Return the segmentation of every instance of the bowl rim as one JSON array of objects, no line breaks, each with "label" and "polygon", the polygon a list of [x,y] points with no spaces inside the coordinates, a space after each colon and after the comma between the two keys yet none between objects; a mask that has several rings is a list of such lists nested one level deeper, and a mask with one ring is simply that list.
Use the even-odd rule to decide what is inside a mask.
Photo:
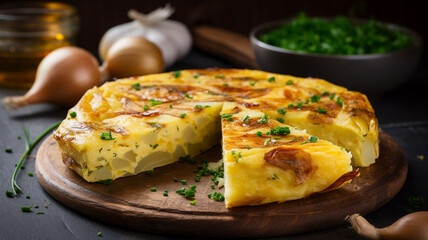
[{"label": "bowl rim", "polygon": [[[257,25],[251,30],[250,35],[250,41],[254,44],[264,49],[280,53],[284,53],[292,55],[325,58],[345,59],[378,58],[403,52],[408,51],[412,49],[422,49],[422,40],[420,35],[414,31],[406,27],[399,25],[387,22],[380,22],[385,25],[389,28],[395,29],[399,29],[408,34],[412,38],[414,45],[409,47],[394,51],[382,53],[363,54],[347,55],[332,54],[312,53],[299,52],[275,46],[262,42],[258,37],[261,33],[276,28],[281,25],[285,23],[289,22],[294,18],[283,19],[275,20],[267,22]],[[361,22],[369,21],[369,19],[359,18],[354,18],[352,19]],[[323,19],[334,19],[334,17],[317,17]]]}]

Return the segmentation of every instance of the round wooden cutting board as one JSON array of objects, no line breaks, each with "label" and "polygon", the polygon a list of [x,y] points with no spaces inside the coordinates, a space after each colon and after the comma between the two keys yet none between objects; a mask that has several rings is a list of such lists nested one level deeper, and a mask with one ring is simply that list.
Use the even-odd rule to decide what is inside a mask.
[{"label": "round wooden cutting board", "polygon": [[[44,141],[37,154],[36,169],[38,178],[43,188],[51,195],[65,205],[81,213],[102,221],[116,225],[148,232],[173,235],[224,237],[261,237],[278,236],[321,229],[345,223],[345,216],[355,213],[366,214],[382,206],[394,197],[403,185],[407,175],[407,163],[403,150],[389,135],[380,130],[380,156],[376,163],[368,168],[360,168],[361,175],[351,183],[341,189],[285,203],[241,207],[226,209],[223,202],[216,202],[206,196],[215,191],[223,193],[223,189],[212,189],[211,176],[203,177],[200,182],[194,182],[197,164],[179,162],[156,169],[152,175],[141,174],[116,180],[110,185],[104,185],[100,183],[88,183],[62,163],[59,149],[54,139],[50,137]],[[183,187],[187,188],[195,183],[196,187],[196,205],[189,204],[192,199],[187,199],[175,192]],[[199,165],[202,159],[217,161],[221,158],[221,147],[216,147],[197,157]],[[157,187],[157,192],[151,192],[151,187]],[[169,196],[163,196],[164,190],[168,190]],[[182,185],[181,180],[187,180],[187,185]],[[174,182],[174,177],[180,181]]]}]

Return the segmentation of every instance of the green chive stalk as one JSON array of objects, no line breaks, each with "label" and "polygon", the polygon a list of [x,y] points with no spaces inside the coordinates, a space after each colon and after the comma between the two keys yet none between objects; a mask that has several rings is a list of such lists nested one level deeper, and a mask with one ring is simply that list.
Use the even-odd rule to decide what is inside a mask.
[{"label": "green chive stalk", "polygon": [[55,123],[50,126],[43,132],[31,143],[30,142],[29,133],[29,129],[25,127],[22,127],[25,135],[26,150],[25,152],[16,166],[11,180],[12,188],[13,195],[17,195],[17,192],[22,192],[22,190],[16,182],[17,173],[21,166],[23,162],[40,140],[50,132],[61,124],[62,121],[60,121]]}]

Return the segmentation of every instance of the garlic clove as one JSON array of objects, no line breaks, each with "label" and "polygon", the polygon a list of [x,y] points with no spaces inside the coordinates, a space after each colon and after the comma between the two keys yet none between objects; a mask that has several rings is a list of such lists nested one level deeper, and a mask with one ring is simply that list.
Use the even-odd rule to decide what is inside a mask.
[{"label": "garlic clove", "polygon": [[150,29],[147,30],[147,35],[145,38],[156,45],[161,51],[164,62],[166,67],[172,66],[178,57],[179,57],[177,49],[175,45],[171,44],[170,45],[170,40],[168,39],[166,35],[156,30]]},{"label": "garlic clove", "polygon": [[[192,45],[192,37],[190,32],[186,26],[182,23],[177,21],[171,20],[167,20],[162,22],[157,26],[157,30],[165,34],[167,39],[170,39],[177,52],[177,58],[175,59],[180,59],[186,56],[191,49]],[[168,63],[167,66],[171,66]],[[156,43],[155,39],[153,42]],[[174,63],[173,61],[171,65]]]}]

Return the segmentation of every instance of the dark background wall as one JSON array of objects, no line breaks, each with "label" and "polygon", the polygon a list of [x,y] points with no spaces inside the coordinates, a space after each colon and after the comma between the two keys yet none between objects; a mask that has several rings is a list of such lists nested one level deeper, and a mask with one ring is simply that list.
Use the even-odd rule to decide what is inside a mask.
[{"label": "dark background wall", "polygon": [[104,32],[116,25],[130,21],[127,15],[127,11],[133,8],[143,13],[147,13],[169,2],[176,10],[171,19],[178,20],[191,27],[197,24],[208,24],[234,31],[247,35],[254,26],[267,21],[292,17],[301,12],[305,12],[310,16],[325,16],[348,15],[352,12],[356,17],[368,18],[373,17],[378,20],[403,25],[421,33],[425,46],[427,42],[428,15],[425,0],[405,0],[399,1],[379,0],[375,1],[353,0],[277,0],[171,0],[167,1],[161,0],[154,1],[134,0],[62,0],[62,2],[69,3],[78,9],[81,20],[80,32],[78,38],[78,45],[92,51],[96,51],[99,42]]}]

